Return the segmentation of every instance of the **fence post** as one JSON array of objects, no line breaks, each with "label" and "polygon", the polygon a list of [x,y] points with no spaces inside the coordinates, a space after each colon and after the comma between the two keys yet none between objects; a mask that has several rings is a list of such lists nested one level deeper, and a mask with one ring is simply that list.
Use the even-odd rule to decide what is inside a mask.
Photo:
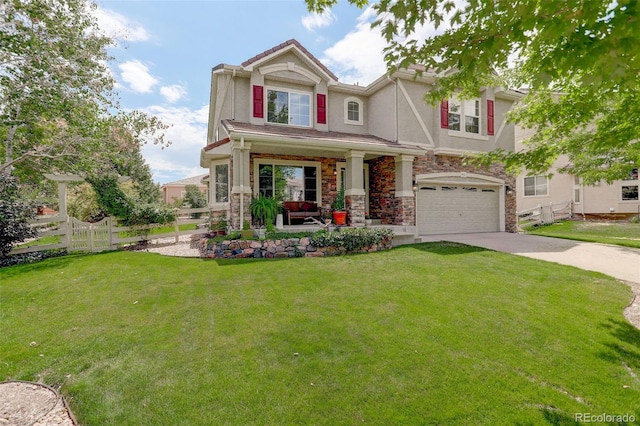
[{"label": "fence post", "polygon": [[[179,231],[179,222],[178,224],[179,218],[179,209],[177,208],[174,209],[175,213],[175,216],[174,229],[177,234]],[[179,235],[176,234],[175,239],[175,243],[178,243],[179,241]]]},{"label": "fence post", "polygon": [[117,249],[117,244],[116,242],[118,238],[117,232],[113,229],[118,227],[117,226],[117,220],[115,217],[111,216],[110,215],[108,224],[109,224],[108,228],[109,232],[109,238],[110,248],[114,250]]}]

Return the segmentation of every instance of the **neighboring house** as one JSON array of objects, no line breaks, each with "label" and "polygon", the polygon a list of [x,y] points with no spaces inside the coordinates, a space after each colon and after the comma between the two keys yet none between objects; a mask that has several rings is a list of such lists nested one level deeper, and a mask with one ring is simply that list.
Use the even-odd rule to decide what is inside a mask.
[{"label": "neighboring house", "polygon": [[185,187],[188,185],[196,185],[200,191],[207,195],[208,191],[208,185],[202,182],[209,176],[206,174],[190,177],[176,181],[167,183],[161,186],[164,203],[172,203],[179,199],[184,198],[186,192]]},{"label": "neighboring house", "polygon": [[[584,185],[579,176],[562,173],[561,169],[569,164],[567,156],[561,156],[553,165],[550,171],[551,176],[530,174],[525,170],[517,179],[516,185],[517,199],[517,208],[518,212],[542,206],[569,201],[573,202],[573,215],[590,216],[596,216],[625,217],[640,214],[638,168],[634,169],[629,175],[628,179],[616,181],[610,184],[603,182],[590,186]],[[523,141],[532,136],[534,130],[521,128],[516,125],[516,150],[521,150],[525,148]]]},{"label": "neighboring house", "polygon": [[384,224],[404,226],[418,234],[506,231],[516,231],[515,180],[498,164],[487,171],[465,164],[464,155],[497,149],[514,150],[514,127],[504,121],[504,115],[520,97],[521,93],[494,88],[484,89],[478,99],[461,102],[453,98],[435,107],[425,103],[423,97],[433,83],[434,74],[426,71],[420,76],[416,75],[417,67],[382,76],[366,87],[340,83],[334,74],[295,40],[290,40],[249,59],[238,66],[221,64],[213,68],[212,75],[207,145],[201,151],[201,166],[210,169],[210,204],[214,211],[225,212],[236,230],[250,215],[248,207],[252,198],[259,193],[289,201],[303,200],[329,211],[339,188],[344,184],[349,226],[364,226],[365,213]]}]

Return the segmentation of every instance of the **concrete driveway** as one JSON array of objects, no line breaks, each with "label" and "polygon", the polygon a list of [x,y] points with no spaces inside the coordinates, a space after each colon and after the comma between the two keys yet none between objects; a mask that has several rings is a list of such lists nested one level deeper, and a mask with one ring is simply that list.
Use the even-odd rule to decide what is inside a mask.
[{"label": "concrete driveway", "polygon": [[529,235],[505,233],[475,233],[473,234],[451,234],[422,237],[422,242],[435,241],[450,241],[528,257],[577,267],[582,269],[599,272],[626,281],[640,285],[640,249],[636,249],[602,244],[581,242],[555,238]]}]

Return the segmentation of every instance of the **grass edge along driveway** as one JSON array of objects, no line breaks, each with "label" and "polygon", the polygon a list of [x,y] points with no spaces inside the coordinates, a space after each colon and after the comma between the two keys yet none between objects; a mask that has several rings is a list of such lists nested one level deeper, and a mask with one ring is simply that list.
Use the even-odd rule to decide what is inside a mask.
[{"label": "grass edge along driveway", "polygon": [[69,256],[0,270],[0,379],[42,380],[49,385],[60,385],[81,425],[353,424],[573,424],[577,413],[604,413],[640,417],[640,332],[623,319],[622,311],[632,298],[629,288],[605,275],[448,242],[398,247],[388,252],[318,259],[207,261],[129,252]]},{"label": "grass edge along driveway", "polygon": [[640,248],[640,223],[599,222],[585,221],[577,221],[563,221],[538,227],[527,229],[526,233],[536,235],[605,244],[617,245],[635,248]]}]

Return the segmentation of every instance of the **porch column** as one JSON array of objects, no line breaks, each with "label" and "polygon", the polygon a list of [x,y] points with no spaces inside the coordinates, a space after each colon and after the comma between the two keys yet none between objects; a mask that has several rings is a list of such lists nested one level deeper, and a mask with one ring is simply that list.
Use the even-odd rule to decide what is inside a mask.
[{"label": "porch column", "polygon": [[232,185],[230,205],[230,217],[231,225],[233,229],[242,229],[243,222],[246,220],[251,221],[249,210],[249,205],[251,200],[250,169],[250,153],[251,143],[244,143],[244,137],[239,141],[234,141],[231,148],[232,152]]},{"label": "porch column", "polygon": [[365,153],[361,151],[350,151],[345,156],[346,163],[345,190],[345,200],[350,226],[360,227],[364,226],[365,212],[365,193],[363,177],[363,161]]},{"label": "porch column", "polygon": [[413,187],[413,161],[415,157],[411,155],[400,155],[395,158],[395,183],[396,185],[395,196],[397,204],[395,210],[395,216],[393,221],[394,225],[415,226],[415,206],[416,202]]}]

